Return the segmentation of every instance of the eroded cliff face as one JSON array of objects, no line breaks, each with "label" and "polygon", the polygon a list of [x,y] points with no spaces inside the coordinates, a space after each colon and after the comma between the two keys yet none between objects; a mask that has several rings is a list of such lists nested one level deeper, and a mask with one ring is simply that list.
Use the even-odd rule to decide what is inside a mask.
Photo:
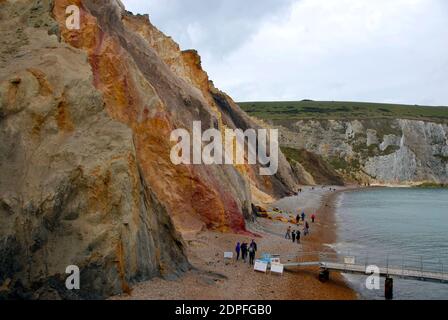
[{"label": "eroded cliff face", "polygon": [[377,184],[410,184],[431,183],[444,184],[448,183],[448,128],[447,124],[401,119],[394,120],[382,119],[344,121],[340,120],[324,120],[280,121],[276,122],[281,131],[281,144],[296,149],[305,149],[323,157],[326,161],[336,169],[347,182],[355,182]]},{"label": "eroded cliff face", "polygon": [[132,129],[138,157],[144,176],[162,202],[166,205],[178,229],[184,233],[197,231],[204,226],[218,230],[244,232],[244,216],[248,217],[251,212],[251,197],[248,180],[264,192],[280,196],[296,185],[287,162],[282,158],[278,174],[273,177],[259,177],[256,166],[174,166],[169,157],[172,144],[169,140],[170,132],[178,127],[191,130],[193,121],[200,120],[205,128],[218,128],[216,129],[253,127],[249,119],[233,102],[228,96],[214,88],[200,64],[200,57],[193,51],[182,52],[176,44],[150,24],[147,16],[135,16],[123,10],[119,2],[88,1],[76,3],[81,8],[83,17],[81,28],[77,33],[65,29],[65,8],[71,1],[56,1],[54,11],[64,39],[73,46],[87,52],[93,73],[95,86],[103,93],[108,113],[114,118],[126,124]]},{"label": "eroded cliff face", "polygon": [[[251,203],[257,199],[251,195],[280,197],[296,187],[297,181],[284,157],[280,156],[279,171],[275,176],[258,176],[258,166],[237,166],[173,165],[170,159],[170,132],[177,128],[191,129],[193,121],[202,121],[203,125],[221,130],[228,128],[258,128],[227,95],[214,87],[201,67],[199,57],[195,51],[180,51],[176,44],[150,24],[147,16],[134,16],[125,10],[119,1],[24,0],[20,1],[0,1],[1,60],[0,69],[0,296],[5,297],[43,298],[48,297],[75,298],[97,298],[128,291],[131,283],[156,276],[174,276],[188,268],[181,236],[206,228],[223,231],[246,233],[245,220],[252,215]],[[65,287],[65,267],[76,264],[81,270],[81,291],[68,291]],[[73,3],[81,9],[81,30],[67,30],[65,8]]]},{"label": "eroded cliff face", "polygon": [[[2,53],[0,87],[0,278],[2,297],[38,298],[99,298],[129,290],[130,283],[155,276],[177,275],[188,267],[180,237],[175,230],[165,206],[160,201],[144,177],[143,168],[140,164],[131,128],[109,115],[105,109],[105,99],[94,86],[94,78],[86,53],[58,41],[57,35],[49,35],[47,31],[56,25],[50,15],[52,7],[45,1],[20,1],[15,3],[5,2],[1,4]],[[66,269],[70,265],[77,265],[81,271],[81,290],[69,291],[65,288]]]}]

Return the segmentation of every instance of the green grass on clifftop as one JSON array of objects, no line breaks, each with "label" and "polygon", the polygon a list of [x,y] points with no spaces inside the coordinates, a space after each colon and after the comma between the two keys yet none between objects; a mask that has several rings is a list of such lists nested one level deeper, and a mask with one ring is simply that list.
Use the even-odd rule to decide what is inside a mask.
[{"label": "green grass on clifftop", "polygon": [[433,189],[442,188],[448,188],[448,184],[439,183],[427,182],[415,186],[415,187],[422,188],[435,188]]},{"label": "green grass on clifftop", "polygon": [[252,116],[266,120],[309,119],[366,119],[379,118],[396,119],[400,118],[404,119],[423,120],[432,121],[442,123],[448,123],[448,107],[435,107],[411,105],[386,104],[355,102],[341,102],[319,101],[305,100],[301,101],[263,102],[240,102],[238,103],[243,110]]}]

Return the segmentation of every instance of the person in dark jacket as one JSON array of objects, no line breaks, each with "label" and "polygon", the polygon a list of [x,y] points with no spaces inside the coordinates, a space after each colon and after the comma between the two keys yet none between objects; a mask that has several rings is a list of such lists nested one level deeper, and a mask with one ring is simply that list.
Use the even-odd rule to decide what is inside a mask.
[{"label": "person in dark jacket", "polygon": [[241,249],[242,259],[245,263],[246,262],[248,250],[248,247],[246,242],[243,242],[241,245]]},{"label": "person in dark jacket", "polygon": [[296,237],[297,243],[300,243],[301,234],[300,230],[297,230],[296,233]]},{"label": "person in dark jacket", "polygon": [[257,250],[257,246],[254,240],[253,239],[249,247],[249,261],[250,265],[252,265],[254,264],[255,256]]},{"label": "person in dark jacket", "polygon": [[238,261],[239,259],[241,248],[240,242],[237,242],[235,249],[236,255],[236,260]]},{"label": "person in dark jacket", "polygon": [[308,222],[305,223],[304,232],[304,236],[307,236],[309,233],[309,226]]},{"label": "person in dark jacket", "polygon": [[292,242],[294,243],[296,238],[296,234],[294,230],[292,233]]},{"label": "person in dark jacket", "polygon": [[256,243],[252,238],[251,244],[250,242],[250,247],[254,247],[256,253],[257,249],[257,244]]}]

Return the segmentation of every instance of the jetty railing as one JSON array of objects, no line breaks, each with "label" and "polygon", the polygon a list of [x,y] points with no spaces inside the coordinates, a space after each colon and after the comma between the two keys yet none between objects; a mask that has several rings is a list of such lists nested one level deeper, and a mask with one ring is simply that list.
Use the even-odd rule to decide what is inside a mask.
[{"label": "jetty railing", "polygon": [[382,276],[387,276],[391,275],[404,278],[409,278],[421,280],[444,282],[448,282],[448,274],[447,269],[448,255],[441,255],[436,257],[428,255],[401,255],[386,253],[382,255],[369,253],[363,254],[348,252],[320,251],[314,252],[299,252],[295,254],[281,256],[281,261],[292,266],[295,264],[304,266],[314,262],[316,265],[337,267],[341,272],[360,273],[367,271],[367,267],[372,266],[378,267]]}]

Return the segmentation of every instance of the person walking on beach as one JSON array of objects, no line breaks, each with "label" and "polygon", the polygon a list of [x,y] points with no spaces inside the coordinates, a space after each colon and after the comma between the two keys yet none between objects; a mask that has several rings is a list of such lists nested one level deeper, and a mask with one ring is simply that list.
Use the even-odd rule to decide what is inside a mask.
[{"label": "person walking on beach", "polygon": [[315,217],[316,219],[315,214],[312,214],[311,219],[313,224],[315,221]]},{"label": "person walking on beach", "polygon": [[309,233],[309,225],[307,221],[305,224],[304,233],[304,234],[306,237]]},{"label": "person walking on beach", "polygon": [[245,263],[246,262],[248,250],[247,243],[245,242],[244,241],[241,245],[241,249],[242,259]]},{"label": "person walking on beach", "polygon": [[301,215],[302,221],[305,221],[305,216],[306,216],[304,211],[302,211]]},{"label": "person walking on beach", "polygon": [[285,239],[291,239],[291,226],[288,226],[285,236]]},{"label": "person walking on beach", "polygon": [[249,246],[249,264],[252,265],[254,264],[255,254],[255,250],[253,246]]},{"label": "person walking on beach", "polygon": [[256,243],[252,238],[251,244],[250,242],[250,247],[254,247],[256,253],[257,249],[257,244]]},{"label": "person walking on beach", "polygon": [[292,242],[294,243],[296,238],[296,234],[294,230],[292,233]]},{"label": "person walking on beach", "polygon": [[300,220],[300,216],[298,213],[296,216],[296,224],[299,224]]},{"label": "person walking on beach", "polygon": [[257,246],[254,240],[253,239],[249,247],[249,261],[250,265],[252,265],[254,264],[255,256],[257,250]]},{"label": "person walking on beach", "polygon": [[301,233],[300,230],[297,230],[296,233],[296,239],[298,244],[300,244]]},{"label": "person walking on beach", "polygon": [[241,247],[240,242],[237,242],[237,244],[235,248],[236,254],[236,260],[238,261],[239,259]]}]

